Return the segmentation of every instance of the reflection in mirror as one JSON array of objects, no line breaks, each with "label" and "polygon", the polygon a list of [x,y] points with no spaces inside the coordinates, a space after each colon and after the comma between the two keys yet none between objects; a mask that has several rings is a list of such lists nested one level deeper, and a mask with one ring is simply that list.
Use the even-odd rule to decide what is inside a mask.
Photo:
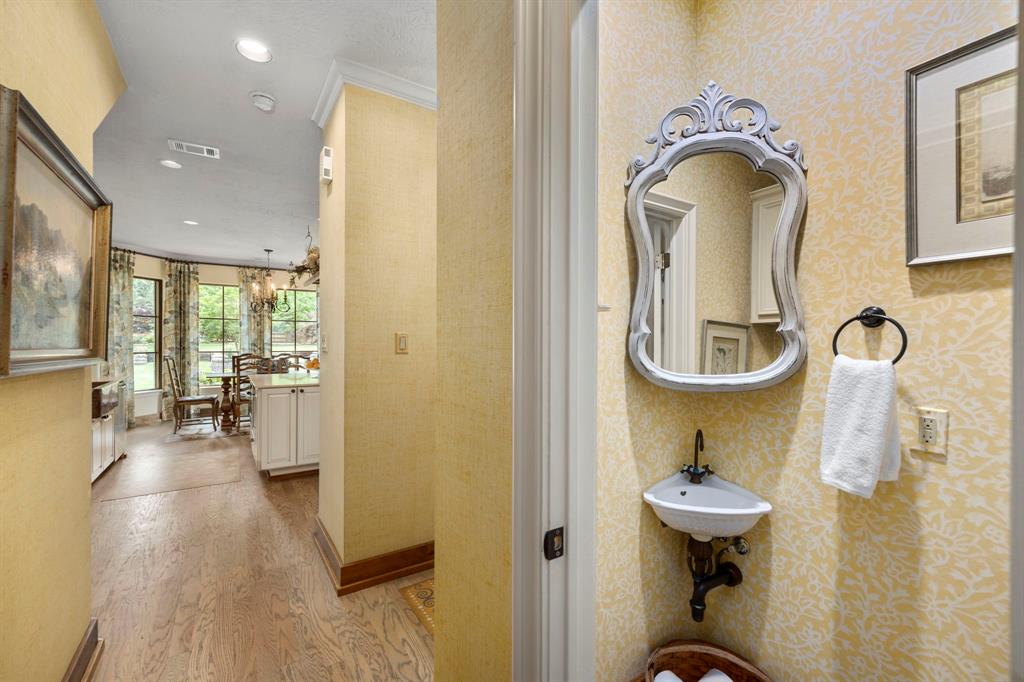
[{"label": "reflection in mirror", "polygon": [[644,208],[656,256],[653,298],[647,321],[652,333],[646,341],[647,354],[659,368],[676,373],[718,375],[751,372],[769,366],[783,351],[783,342],[776,330],[780,319],[771,273],[771,249],[784,198],[783,188],[771,173],[757,172],[745,157],[727,151],[690,156],[673,168],[668,178],[651,189],[644,199]]}]

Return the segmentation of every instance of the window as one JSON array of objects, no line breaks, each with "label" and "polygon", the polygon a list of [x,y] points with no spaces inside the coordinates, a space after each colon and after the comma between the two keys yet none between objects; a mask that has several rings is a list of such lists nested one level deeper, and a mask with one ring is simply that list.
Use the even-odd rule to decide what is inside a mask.
[{"label": "window", "polygon": [[273,313],[272,320],[271,354],[286,353],[296,353],[307,356],[318,350],[318,312],[317,295],[316,291],[289,290],[282,293],[289,306],[289,311]]},{"label": "window", "polygon": [[199,284],[199,375],[201,384],[217,384],[220,380],[208,378],[209,374],[231,371],[231,357],[239,353],[240,323],[239,309],[240,305],[240,292],[238,286],[207,284]]},{"label": "window", "polygon": [[160,282],[154,279],[135,277],[133,281],[133,308],[132,335],[134,391],[154,390],[160,386],[160,364],[159,360],[160,344]]}]

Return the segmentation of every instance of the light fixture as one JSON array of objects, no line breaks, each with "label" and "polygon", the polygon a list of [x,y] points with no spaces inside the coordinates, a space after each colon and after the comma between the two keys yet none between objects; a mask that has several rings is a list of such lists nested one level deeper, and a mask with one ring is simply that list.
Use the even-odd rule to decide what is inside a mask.
[{"label": "light fixture", "polygon": [[268,47],[263,43],[257,40],[248,38],[239,39],[235,44],[236,50],[244,57],[252,61],[260,63],[266,63],[272,61],[272,55]]},{"label": "light fixture", "polygon": [[167,168],[174,169],[178,169],[183,168],[181,164],[175,161],[168,159],[164,159],[160,161],[161,165]]},{"label": "light fixture", "polygon": [[271,314],[279,312],[289,312],[290,308],[286,297],[279,301],[270,266],[270,254],[274,251],[271,249],[264,249],[267,255],[267,265],[262,274],[262,282],[258,281],[252,282],[252,297],[250,303],[250,308],[254,314],[260,314],[268,310]]},{"label": "light fixture", "polygon": [[197,221],[191,220],[184,220],[183,223],[190,226],[197,226],[199,223]]},{"label": "light fixture", "polygon": [[255,108],[267,113],[271,113],[275,109],[276,100],[273,96],[267,93],[259,91],[253,91],[248,94]]}]

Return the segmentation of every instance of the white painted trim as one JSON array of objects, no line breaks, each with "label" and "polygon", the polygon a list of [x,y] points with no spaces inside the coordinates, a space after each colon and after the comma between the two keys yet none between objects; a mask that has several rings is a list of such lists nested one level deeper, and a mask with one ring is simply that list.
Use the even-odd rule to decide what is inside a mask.
[{"label": "white painted trim", "polygon": [[[672,262],[668,270],[671,283],[666,301],[667,316],[659,320],[664,311],[656,304],[651,307],[655,310],[655,363],[681,373],[696,373],[699,367],[697,347],[696,307],[697,233],[697,208],[695,203],[654,192],[648,192],[644,199],[645,212],[672,222],[674,226],[669,251],[672,255]],[[664,340],[664,327],[668,327],[671,342],[666,360],[664,347],[658,349]],[[654,302],[658,300],[661,284],[659,278],[655,278]]]},{"label": "white painted trim", "polygon": [[[1024,412],[1024,258],[1020,257],[1022,251],[1018,250],[1013,262],[1014,269],[1012,367],[1013,387],[1012,427],[1011,486],[1011,560],[1010,581],[1011,603],[1011,674],[1013,682],[1024,682],[1024,420],[1020,417]],[[1017,131],[1024,131],[1024,84],[1021,73],[1018,69]],[[1019,211],[1015,215],[1015,245],[1024,245],[1024,224]],[[1017,144],[1016,163],[1018,168],[1024,168],[1024,134],[1017,134],[1016,139]],[[1024,196],[1024,174],[1017,173],[1017,196]],[[1018,64],[1024,55],[1024,49],[1018,43]],[[1019,11],[1024,13],[1024,0],[1019,3]]]},{"label": "white painted trim", "polygon": [[324,127],[332,112],[343,86],[347,83],[379,92],[431,109],[437,109],[436,90],[363,64],[343,59],[332,59],[311,118],[320,128]]},{"label": "white painted trim", "polygon": [[[513,452],[513,679],[534,682],[594,679],[595,556],[594,552],[596,415],[596,38],[596,1],[514,0],[515,40],[513,210],[514,235],[513,306]],[[541,549],[544,530],[560,526],[566,527],[566,554],[561,558],[546,562]]]}]

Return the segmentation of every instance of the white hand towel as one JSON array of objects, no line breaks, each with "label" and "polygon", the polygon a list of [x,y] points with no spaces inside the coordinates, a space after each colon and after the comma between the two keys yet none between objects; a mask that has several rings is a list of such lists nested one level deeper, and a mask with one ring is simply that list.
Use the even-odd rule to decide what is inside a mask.
[{"label": "white hand towel", "polygon": [[839,354],[834,361],[827,393],[821,452],[820,474],[822,482],[867,499],[871,497],[879,480],[892,481],[897,479],[901,461],[898,423],[895,369],[890,361],[856,360]]},{"label": "white hand towel", "polygon": [[716,668],[712,668],[703,676],[702,676],[698,682],[732,682],[732,678]]}]

